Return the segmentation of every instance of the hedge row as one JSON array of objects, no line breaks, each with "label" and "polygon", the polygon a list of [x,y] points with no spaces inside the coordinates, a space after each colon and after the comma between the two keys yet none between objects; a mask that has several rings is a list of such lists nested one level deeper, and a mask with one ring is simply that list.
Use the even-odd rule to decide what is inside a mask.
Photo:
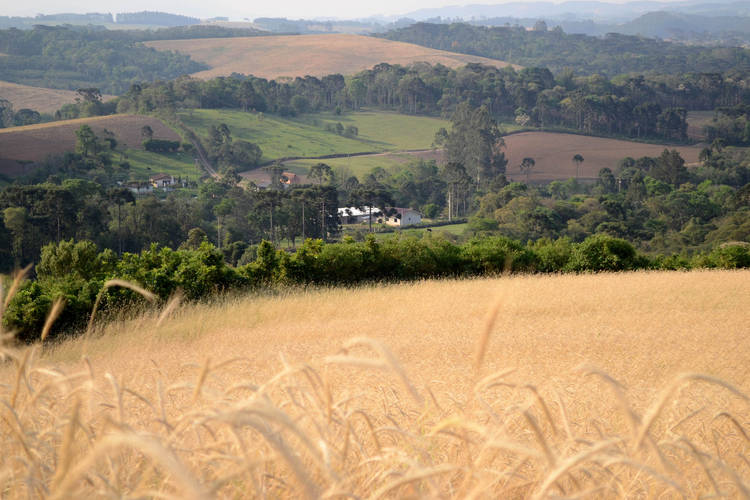
[{"label": "hedge row", "polygon": [[135,282],[150,291],[163,301],[179,290],[188,300],[198,300],[227,291],[255,290],[276,285],[349,285],[366,282],[411,280],[427,278],[489,275],[507,272],[536,273],[622,271],[642,269],[750,268],[750,243],[725,244],[708,253],[689,258],[677,256],[650,258],[640,254],[627,241],[604,235],[595,235],[577,244],[566,239],[542,240],[526,245],[504,237],[489,237],[474,239],[460,246],[440,237],[395,237],[379,242],[371,236],[361,243],[346,237],[343,242],[327,244],[319,240],[308,239],[294,254],[275,249],[268,241],[258,245],[256,261],[236,268],[227,265],[221,252],[205,241],[196,249],[175,250],[154,245],[139,254],[124,254],[119,260],[109,249],[99,253],[92,241],[62,242],[44,247],[34,280],[26,283],[12,299],[3,318],[4,325],[15,332],[19,341],[32,342],[38,339],[51,305],[60,297],[66,304],[50,335],[78,331],[84,326],[99,295],[101,314],[112,314],[144,301],[136,293],[128,289],[114,287],[103,289],[105,282],[114,278]]}]

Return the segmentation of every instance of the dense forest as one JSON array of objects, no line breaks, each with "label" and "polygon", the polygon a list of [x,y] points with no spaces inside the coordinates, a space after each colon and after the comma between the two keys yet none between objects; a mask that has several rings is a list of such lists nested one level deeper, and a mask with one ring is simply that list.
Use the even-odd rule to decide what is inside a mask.
[{"label": "dense forest", "polygon": [[720,73],[734,69],[745,71],[750,68],[750,50],[736,47],[705,47],[666,42],[657,39],[611,33],[603,37],[564,33],[561,29],[541,29],[528,31],[522,27],[485,27],[459,23],[449,24],[418,23],[411,26],[376,35],[392,40],[412,43],[438,49],[493,58],[526,66],[545,67],[556,73],[569,69],[578,74],[600,74],[611,77],[621,74],[637,73],[648,74]]},{"label": "dense forest", "polygon": [[[298,78],[290,81],[279,81],[236,75],[204,81],[184,76],[173,81],[131,86],[115,105],[118,112],[149,112],[190,108],[235,108],[293,116],[309,112],[355,110],[365,107],[405,113],[450,116],[463,101],[474,107],[485,106],[496,119],[514,121],[520,125],[545,129],[560,128],[591,134],[683,142],[687,140],[687,111],[736,106],[750,99],[750,73],[733,71],[722,74],[691,74],[672,76],[604,78],[600,76],[577,77],[568,71],[555,77],[547,68],[527,68],[517,71],[510,67],[501,69],[473,63],[459,69],[421,63],[406,67],[382,63],[347,79],[340,75]],[[76,117],[75,109],[71,109],[66,117]]]}]

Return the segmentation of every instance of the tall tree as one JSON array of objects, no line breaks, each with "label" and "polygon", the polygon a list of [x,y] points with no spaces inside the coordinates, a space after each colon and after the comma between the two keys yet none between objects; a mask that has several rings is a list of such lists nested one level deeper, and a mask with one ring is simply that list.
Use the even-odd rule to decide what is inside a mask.
[{"label": "tall tree", "polygon": [[462,164],[477,186],[481,186],[484,182],[489,182],[497,176],[504,173],[507,163],[502,147],[504,143],[499,127],[485,106],[474,108],[466,101],[457,106],[456,110],[452,117],[452,127],[446,138],[444,132],[439,131],[435,142],[445,142],[445,148],[449,162]]}]

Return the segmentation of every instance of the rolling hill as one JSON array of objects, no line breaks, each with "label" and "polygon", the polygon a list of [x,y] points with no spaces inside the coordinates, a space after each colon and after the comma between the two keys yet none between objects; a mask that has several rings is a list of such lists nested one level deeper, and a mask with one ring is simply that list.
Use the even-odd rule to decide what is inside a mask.
[{"label": "rolling hill", "polygon": [[[73,91],[36,87],[8,82],[0,81],[0,98],[6,99],[11,102],[15,111],[25,108],[32,109],[41,113],[53,113],[62,107],[64,104],[73,103],[78,95]],[[103,100],[109,100],[116,96],[104,95]]]},{"label": "rolling hill", "polygon": [[154,132],[154,138],[174,140],[180,140],[180,136],[155,117],[127,115],[115,115],[111,116],[85,118],[4,129],[0,129],[0,174],[11,176],[24,174],[24,163],[43,161],[46,157],[74,150],[76,140],[75,131],[83,125],[88,123],[95,132],[100,133],[104,128],[112,132],[122,148],[141,148],[141,128],[146,125],[150,126]]},{"label": "rolling hill", "polygon": [[310,35],[174,40],[146,42],[147,46],[162,50],[176,51],[188,55],[195,60],[211,66],[211,69],[199,72],[192,75],[201,78],[210,78],[229,75],[236,72],[265,78],[319,76],[337,73],[348,75],[370,68],[382,62],[404,65],[421,61],[455,67],[474,62],[498,66],[509,65],[503,61],[427,48],[412,44],[356,35],[331,34],[327,35]]}]

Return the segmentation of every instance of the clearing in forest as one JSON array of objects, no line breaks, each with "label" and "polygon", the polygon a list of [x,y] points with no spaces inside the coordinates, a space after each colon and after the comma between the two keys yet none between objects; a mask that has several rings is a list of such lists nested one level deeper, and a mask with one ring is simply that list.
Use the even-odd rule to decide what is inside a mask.
[{"label": "clearing in forest", "polygon": [[172,50],[189,55],[192,59],[210,65],[211,69],[196,73],[192,76],[206,79],[238,73],[270,79],[282,77],[303,77],[307,75],[320,77],[331,74],[351,75],[381,63],[406,65],[417,62],[439,63],[451,67],[458,67],[473,62],[503,67],[510,64],[498,60],[432,49],[412,44],[359,35],[337,34],[321,35],[268,36],[248,37],[152,41],[145,44],[159,50]]},{"label": "clearing in forest", "polygon": [[411,496],[503,498],[595,497],[658,498],[718,496],[741,498],[748,492],[748,422],[750,418],[750,324],[747,320],[750,270],[506,277],[291,291],[164,309],[127,322],[112,324],[93,335],[34,350],[8,351],[0,369],[0,398],[8,417],[0,419],[3,447],[0,472],[8,499],[47,495],[63,498],[87,498],[107,491],[114,496],[265,497],[271,490],[276,498],[336,496],[394,498]]},{"label": "clearing in forest", "polygon": [[[227,124],[234,139],[245,140],[258,144],[262,149],[264,162],[285,158],[312,158],[338,154],[342,157],[317,160],[296,160],[284,163],[295,173],[304,174],[310,166],[321,161],[335,167],[344,166],[352,167],[353,175],[362,175],[377,166],[386,167],[407,161],[414,155],[428,156],[437,154],[430,149],[436,132],[442,127],[450,127],[449,121],[431,117],[404,115],[391,112],[369,111],[355,112],[338,115],[331,113],[323,113],[304,115],[298,118],[283,118],[278,116],[232,110],[194,110],[180,114],[180,119],[200,136],[206,138],[211,125]],[[345,136],[326,129],[339,123],[344,127],[356,127],[357,135]],[[267,180],[267,173],[259,169],[242,174],[256,182]],[[362,153],[376,153],[375,155],[353,156]],[[413,153],[405,153],[414,150],[424,151]]]}]

